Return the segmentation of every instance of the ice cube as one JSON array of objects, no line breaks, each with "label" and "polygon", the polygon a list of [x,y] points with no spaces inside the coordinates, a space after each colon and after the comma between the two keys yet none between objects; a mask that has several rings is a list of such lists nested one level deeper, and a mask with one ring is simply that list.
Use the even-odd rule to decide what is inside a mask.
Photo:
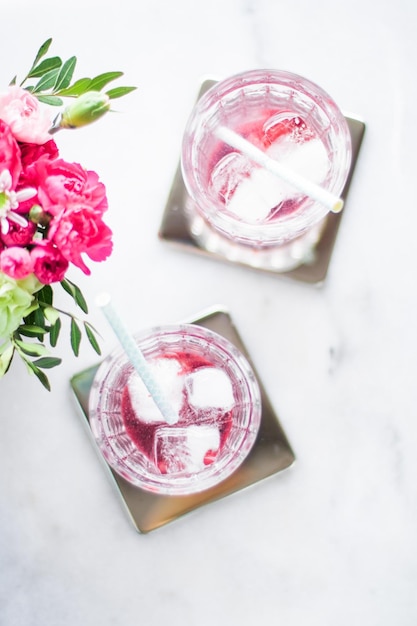
[{"label": "ice cube", "polygon": [[[280,162],[289,169],[294,171],[303,177],[317,184],[321,183],[325,178],[330,165],[326,150],[322,142],[317,138],[311,139],[307,141],[294,143],[289,136],[285,136],[270,146],[266,152],[272,158]],[[298,192],[294,189],[293,194]]]},{"label": "ice cube", "polygon": [[220,409],[224,411],[230,410],[233,406],[235,402],[233,392],[233,388],[229,377],[223,370],[213,367],[202,367],[187,375],[185,379],[185,386],[189,405],[193,408],[198,409]]},{"label": "ice cube", "polygon": [[[255,168],[249,176],[241,180],[227,206],[228,211],[245,222],[254,224],[263,222],[269,218],[272,213],[276,213],[285,201],[300,196],[300,191],[295,187],[283,181],[277,176],[262,168]],[[289,135],[285,135],[272,144],[266,151],[269,156],[290,170],[295,172],[309,181],[319,184],[324,181],[329,168],[329,160],[325,149],[321,141],[316,138],[301,142],[294,142]]]},{"label": "ice cube", "polygon": [[253,169],[253,165],[247,157],[237,152],[230,152],[217,162],[211,173],[210,178],[209,190],[213,195],[221,197],[227,205],[241,181],[248,177]]},{"label": "ice cube", "polygon": [[245,178],[236,188],[235,192],[227,205],[228,212],[245,222],[255,224],[265,221],[275,207],[285,200],[289,192],[289,187],[284,183],[275,175],[264,169],[260,168],[256,168],[249,177]]},{"label": "ice cube", "polygon": [[200,471],[213,461],[220,445],[220,434],[218,428],[213,425],[192,425],[184,428],[163,426],[157,429],[155,433],[154,454],[154,461],[162,473],[186,475]]},{"label": "ice cube", "polygon": [[[183,392],[184,384],[183,377],[179,375],[181,366],[178,361],[174,359],[162,358],[148,363],[149,368],[172,407],[175,413],[179,413],[183,400]],[[138,374],[134,371],[131,375],[128,381],[128,389],[132,405],[137,418],[146,423],[162,422],[165,421],[159,409]]]}]

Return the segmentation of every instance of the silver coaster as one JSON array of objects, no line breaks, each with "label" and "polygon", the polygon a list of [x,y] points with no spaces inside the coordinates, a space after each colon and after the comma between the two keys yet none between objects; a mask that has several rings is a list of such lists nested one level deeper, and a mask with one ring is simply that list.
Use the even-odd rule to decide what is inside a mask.
[{"label": "silver coaster", "polygon": [[88,399],[91,386],[98,364],[73,376],[70,382],[85,425],[101,460],[104,464],[136,530],[142,533],[146,533],[162,526],[197,508],[243,489],[292,465],[295,459],[294,454],[247,351],[227,311],[215,309],[187,322],[196,324],[210,329],[227,338],[247,357],[257,377],[261,391],[262,405],[262,417],[259,433],[251,452],[239,468],[227,479],[216,486],[200,493],[187,496],[170,496],[154,494],[132,485],[114,471],[107,463],[101,454],[93,438],[88,420]]},{"label": "silver coaster", "polygon": [[[365,123],[355,117],[345,116],[352,137],[352,161],[348,177],[341,196],[345,202],[344,208],[340,214],[328,214],[320,239],[315,248],[313,259],[289,271],[281,271],[272,269],[250,268],[264,272],[286,276],[305,283],[318,284],[323,283],[326,277],[341,220],[346,210],[346,200],[350,184],[357,161],[365,129]],[[203,248],[192,238],[184,212],[184,209],[188,195],[184,184],[180,165],[178,165],[172,184],[165,207],[158,235],[161,239],[187,250],[230,263],[245,266],[243,262],[232,261]],[[198,96],[199,97],[218,81],[209,79],[203,81]]]}]

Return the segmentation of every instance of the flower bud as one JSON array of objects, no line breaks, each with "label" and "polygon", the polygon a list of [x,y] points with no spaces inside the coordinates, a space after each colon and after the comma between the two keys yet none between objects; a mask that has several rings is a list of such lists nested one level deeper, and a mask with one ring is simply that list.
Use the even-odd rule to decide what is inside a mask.
[{"label": "flower bud", "polygon": [[30,221],[41,226],[47,227],[52,217],[47,213],[46,213],[40,205],[36,204],[31,207],[29,214]]},{"label": "flower bud", "polygon": [[59,128],[77,128],[91,123],[103,116],[110,108],[110,99],[106,94],[92,90],[81,95],[70,105],[63,111],[59,124]]}]

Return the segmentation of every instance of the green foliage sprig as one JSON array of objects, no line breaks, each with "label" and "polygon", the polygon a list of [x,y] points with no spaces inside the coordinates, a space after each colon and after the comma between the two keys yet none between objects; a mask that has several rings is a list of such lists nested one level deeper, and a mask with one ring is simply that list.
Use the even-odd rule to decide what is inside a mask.
[{"label": "green foliage sprig", "polygon": [[[72,83],[73,77],[77,62],[77,58],[73,56],[63,62],[59,56],[52,56],[45,58],[52,43],[52,38],[49,38],[41,45],[27,74],[20,82],[20,86],[27,90],[40,101],[53,106],[63,106],[63,98],[76,98],[85,93],[93,91],[100,92],[111,82],[123,76],[123,72],[113,71],[100,74],[92,78],[81,78]],[[127,86],[119,86],[104,92],[110,100],[119,98],[135,90],[137,87]],[[9,85],[16,85],[18,79],[15,75]],[[40,79],[32,84],[26,84],[32,79]]]},{"label": "green foliage sprig", "polygon": [[[49,336],[49,344],[53,349],[57,344],[62,325],[61,314],[66,315],[70,320],[70,343],[74,355],[78,357],[81,341],[84,333],[95,352],[100,355],[101,351],[97,337],[97,331],[88,321],[80,319],[71,313],[55,307],[53,303],[54,293],[51,285],[44,285],[37,295],[37,301],[38,307],[27,316],[23,318],[23,322],[12,335],[10,343],[0,347],[0,369],[2,374],[6,373],[11,363],[15,353],[21,357],[30,373],[34,374],[47,390],[51,390],[50,382],[43,370],[59,366],[63,359],[50,356],[48,348],[45,344],[45,338]],[[84,314],[88,314],[88,308],[85,298],[77,285],[68,279],[63,279],[60,284],[71,297]],[[28,341],[24,338],[36,339],[37,342]]]}]

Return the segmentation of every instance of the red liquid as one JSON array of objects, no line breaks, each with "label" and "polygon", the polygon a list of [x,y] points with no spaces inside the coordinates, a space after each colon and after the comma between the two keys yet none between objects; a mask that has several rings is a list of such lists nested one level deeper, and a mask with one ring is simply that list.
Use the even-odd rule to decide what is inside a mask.
[{"label": "red liquid", "polygon": [[[127,384],[122,392],[121,413],[126,432],[137,448],[152,461],[155,441],[155,431],[163,425],[168,426],[163,422],[157,422],[147,423],[141,420],[133,407]],[[213,424],[213,416],[208,416],[206,409],[197,409],[188,405],[185,388],[182,392],[183,399],[178,421],[172,428],[182,428],[193,425]],[[188,352],[179,352],[170,354],[165,353],[163,358],[171,358],[177,360],[181,367],[177,376],[189,374],[201,368],[215,367],[210,361],[194,353]],[[204,459],[204,464],[208,465],[212,463],[225,444],[232,426],[233,409],[225,412],[218,412],[215,423],[219,430],[220,438],[220,445],[218,450],[208,451]],[[162,473],[167,472],[162,461],[157,465]]]},{"label": "red liquid", "polygon": [[[257,118],[235,126],[234,131],[264,152],[273,144],[286,136],[290,137],[292,142],[301,144],[317,136],[300,116],[295,116],[291,112],[279,111],[272,109],[262,110]],[[280,219],[300,209],[301,205],[300,200],[287,199],[281,205],[272,208],[267,220],[272,221],[276,218]],[[227,154],[235,152],[234,148],[220,141],[210,155],[208,172],[211,172],[216,166]],[[219,189],[219,199],[223,204],[227,204],[224,200],[226,189]],[[275,123],[271,121],[274,117],[278,118]],[[246,175],[250,176],[249,170]]]}]

